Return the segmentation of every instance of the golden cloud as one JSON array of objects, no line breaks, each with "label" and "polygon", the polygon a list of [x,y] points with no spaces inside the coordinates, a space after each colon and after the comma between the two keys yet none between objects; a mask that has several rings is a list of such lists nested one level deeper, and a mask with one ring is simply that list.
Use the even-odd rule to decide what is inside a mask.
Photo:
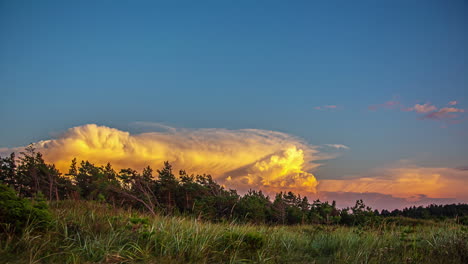
[{"label": "golden cloud", "polygon": [[363,177],[334,180],[321,180],[317,188],[319,192],[343,192],[366,193],[374,193],[387,194],[396,197],[404,198],[408,200],[417,199],[422,195],[434,198],[456,198],[460,200],[468,201],[468,187],[466,184],[468,177],[468,170],[463,170],[451,168],[433,168],[425,167],[407,166],[405,167],[381,169],[371,177]]},{"label": "golden cloud", "polygon": [[177,169],[184,169],[190,173],[202,173],[211,174],[215,180],[230,187],[243,191],[250,189],[275,190],[292,190],[303,194],[316,192],[317,180],[310,170],[317,166],[313,161],[319,159],[323,159],[315,148],[294,137],[284,133],[254,129],[231,130],[223,129],[204,129],[192,130],[171,128],[164,132],[156,132],[133,134],[113,128],[91,124],[71,128],[56,139],[39,142],[35,144],[36,149],[43,154],[46,161],[55,164],[63,172],[67,172],[71,160],[75,157],[79,160],[88,160],[98,165],[103,165],[109,162],[117,169],[128,168],[141,169],[149,164],[154,168],[160,168],[164,161],[168,161]]}]

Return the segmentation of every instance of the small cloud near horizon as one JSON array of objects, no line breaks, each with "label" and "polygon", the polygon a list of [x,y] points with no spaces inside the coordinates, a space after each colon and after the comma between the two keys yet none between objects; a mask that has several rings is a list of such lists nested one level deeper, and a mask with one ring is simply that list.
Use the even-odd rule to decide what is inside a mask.
[{"label": "small cloud near horizon", "polygon": [[468,175],[468,170],[458,168],[434,167],[423,167],[415,165],[402,164],[392,167],[377,168],[368,174],[363,174],[352,177],[333,179],[324,179],[318,178],[317,193],[320,195],[326,193],[329,199],[335,199],[341,202],[352,201],[351,197],[360,197],[373,202],[373,207],[379,207],[383,208],[405,206],[412,204],[425,204],[438,201],[436,202],[446,203],[447,201],[468,202],[468,191],[465,180]]}]

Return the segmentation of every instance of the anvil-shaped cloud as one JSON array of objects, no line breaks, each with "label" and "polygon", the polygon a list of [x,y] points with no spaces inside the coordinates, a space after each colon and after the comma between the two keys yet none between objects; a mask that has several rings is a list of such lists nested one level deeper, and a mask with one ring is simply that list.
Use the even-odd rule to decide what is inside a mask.
[{"label": "anvil-shaped cloud", "polygon": [[161,167],[164,161],[168,161],[177,169],[184,169],[190,173],[211,174],[215,180],[229,187],[244,191],[251,189],[281,190],[286,189],[302,193],[311,193],[316,191],[317,180],[310,170],[318,165],[312,162],[320,158],[318,151],[312,146],[293,136],[278,132],[254,129],[229,130],[225,129],[204,129],[192,130],[171,128],[164,132],[154,132],[138,134],[133,134],[113,128],[91,124],[82,126],[71,128],[56,139],[38,142],[34,145],[38,151],[42,153],[47,161],[55,164],[62,172],[66,172],[73,158],[80,160],[88,160],[99,165],[109,162],[118,169],[130,167],[139,170],[148,165],[157,168]]}]

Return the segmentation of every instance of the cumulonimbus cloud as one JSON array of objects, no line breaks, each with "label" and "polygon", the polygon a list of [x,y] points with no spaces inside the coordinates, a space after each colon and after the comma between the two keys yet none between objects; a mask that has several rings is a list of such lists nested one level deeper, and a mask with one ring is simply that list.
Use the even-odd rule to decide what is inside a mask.
[{"label": "cumulonimbus cloud", "polygon": [[229,187],[244,191],[251,189],[260,189],[273,191],[290,190],[302,193],[313,193],[317,184],[316,178],[310,171],[318,165],[314,160],[323,159],[316,148],[297,138],[284,133],[254,129],[229,130],[225,129],[201,129],[193,130],[172,128],[168,130],[166,125],[164,131],[135,134],[104,126],[89,124],[70,129],[57,138],[33,144],[44,156],[45,160],[55,164],[62,172],[66,172],[73,158],[80,160],[88,160],[100,166],[109,162],[116,168],[128,168],[141,169],[148,165],[157,168],[161,167],[164,161],[168,161],[177,169],[184,169],[190,173],[203,173],[210,174],[219,182]]}]

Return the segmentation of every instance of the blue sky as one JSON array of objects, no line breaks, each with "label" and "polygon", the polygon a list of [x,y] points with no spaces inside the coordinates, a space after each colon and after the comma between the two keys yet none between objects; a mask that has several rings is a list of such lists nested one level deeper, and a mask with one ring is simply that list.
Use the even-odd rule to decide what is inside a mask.
[{"label": "blue sky", "polygon": [[[373,168],[408,160],[422,166],[460,167],[468,165],[468,113],[457,113],[462,123],[452,124],[443,119],[419,119],[423,115],[401,109],[428,102],[440,109],[456,99],[458,109],[468,109],[468,2],[454,1],[157,1],[0,1],[0,124],[0,147],[14,147],[49,138],[71,127],[92,123],[132,131],[137,129],[132,125],[135,121],[156,122],[184,128],[253,128],[280,131],[302,138],[313,145],[339,143],[351,147],[337,158],[326,162],[318,172],[330,178],[363,173]],[[390,109],[381,107],[371,112],[368,106],[384,104],[389,101],[398,101],[400,106]],[[315,106],[336,105],[336,109],[316,110]]]}]

